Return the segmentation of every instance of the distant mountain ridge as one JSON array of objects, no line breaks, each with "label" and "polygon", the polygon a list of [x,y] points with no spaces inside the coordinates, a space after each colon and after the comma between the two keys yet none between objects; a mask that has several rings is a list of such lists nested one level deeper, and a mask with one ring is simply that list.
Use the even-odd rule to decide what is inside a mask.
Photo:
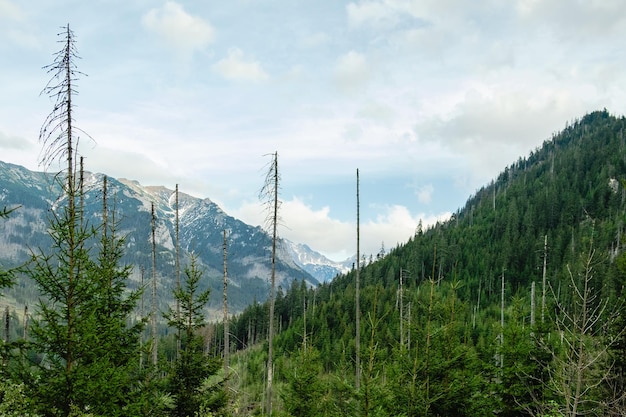
[{"label": "distant mountain ridge", "polygon": [[283,239],[283,241],[290,255],[299,266],[322,282],[326,282],[331,280],[338,274],[343,274],[349,272],[354,262],[354,258],[350,258],[342,262],[337,262],[330,260],[321,254],[313,250],[307,244],[299,244]]},{"label": "distant mountain ridge", "polygon": [[[181,270],[186,264],[191,252],[197,255],[206,278],[206,285],[212,288],[211,306],[220,306],[223,287],[224,231],[226,231],[226,247],[229,284],[229,303],[234,311],[239,311],[254,301],[264,301],[269,293],[271,238],[262,228],[251,226],[227,214],[208,198],[200,199],[179,191],[178,196]],[[175,280],[175,245],[176,198],[175,191],[162,186],[144,186],[133,180],[108,178],[109,205],[114,206],[119,222],[119,233],[126,236],[126,250],[124,262],[134,266],[132,277],[135,287],[151,278],[151,205],[155,206],[156,228],[158,293],[163,303],[169,299]],[[0,264],[15,265],[25,261],[30,255],[30,248],[47,248],[51,243],[46,232],[49,213],[55,206],[61,191],[52,174],[30,171],[24,167],[0,161],[0,207],[18,207],[7,220],[0,222]],[[305,245],[297,245],[290,242],[279,246],[276,275],[278,285],[288,286],[291,281],[304,279],[311,287],[346,270],[340,264],[334,263]],[[85,215],[88,220],[97,225],[101,216],[103,174],[85,173]],[[19,285],[16,289],[5,292],[14,297],[16,303],[25,303],[34,295],[32,289]],[[302,248],[296,251],[293,246]]]}]

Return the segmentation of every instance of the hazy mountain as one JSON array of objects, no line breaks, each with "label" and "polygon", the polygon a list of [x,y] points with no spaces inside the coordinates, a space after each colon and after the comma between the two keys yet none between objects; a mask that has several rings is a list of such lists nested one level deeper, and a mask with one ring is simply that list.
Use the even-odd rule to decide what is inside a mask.
[{"label": "hazy mountain", "polygon": [[[186,265],[191,251],[198,255],[208,285],[213,289],[211,305],[220,306],[223,288],[224,234],[226,230],[226,247],[229,284],[229,303],[233,310],[239,310],[255,300],[262,301],[268,297],[271,266],[271,238],[262,228],[251,226],[227,214],[210,199],[201,199],[179,192],[179,236],[182,269]],[[109,178],[109,208],[114,206],[120,233],[126,237],[126,252],[124,261],[134,266],[132,287],[151,280],[151,205],[154,204],[156,219],[157,265],[158,291],[162,300],[169,299],[175,280],[176,195],[174,191],[160,186],[144,186],[135,181]],[[48,217],[57,205],[60,188],[52,174],[31,171],[16,165],[0,162],[0,207],[17,207],[8,220],[0,222],[0,262],[5,265],[16,265],[27,260],[32,248],[48,248],[51,243],[47,233]],[[341,265],[333,263],[303,245],[294,246],[307,248],[309,258],[303,261],[290,245],[279,245],[276,274],[277,284],[286,287],[293,280],[305,280],[313,286],[343,271]],[[86,190],[85,205],[86,218],[94,225],[99,224],[102,208],[102,187],[103,175],[87,173],[85,177]],[[20,304],[36,297],[32,285],[25,281],[6,293]]]},{"label": "hazy mountain", "polygon": [[343,274],[349,272],[355,260],[351,258],[341,262],[336,262],[329,259],[323,255],[313,250],[307,244],[298,244],[283,238],[283,243],[292,259],[303,269],[320,281],[325,282],[333,279],[338,274]]}]

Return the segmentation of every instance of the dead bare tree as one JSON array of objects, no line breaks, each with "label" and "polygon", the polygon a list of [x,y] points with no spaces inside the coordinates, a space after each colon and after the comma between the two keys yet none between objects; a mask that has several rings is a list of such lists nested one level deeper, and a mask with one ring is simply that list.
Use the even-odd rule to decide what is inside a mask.
[{"label": "dead bare tree", "polygon": [[360,307],[360,205],[359,182],[359,171],[357,168],[356,175],[356,211],[357,209],[356,217],[357,217],[356,221],[357,225],[356,230],[356,244],[357,248],[356,263],[355,294],[355,387],[357,391],[360,389],[361,375],[360,350],[360,314],[361,316]]},{"label": "dead bare tree", "polygon": [[[180,291],[181,287],[180,260],[180,247],[179,232],[180,228],[179,209],[179,188],[177,183],[175,189],[175,239],[176,243],[175,250],[175,263],[176,285],[176,291]],[[178,328],[178,333],[176,351],[177,358],[179,357],[181,348],[181,332]],[[180,320],[180,300],[176,299],[176,316],[177,320]]]},{"label": "dead bare tree", "polygon": [[152,364],[156,367],[158,360],[158,353],[157,322],[157,289],[156,254],[156,219],[154,203],[151,203],[151,227],[152,259],[152,284],[151,317],[151,342]]},{"label": "dead bare tree", "polygon": [[269,166],[266,176],[264,185],[261,190],[259,197],[265,203],[267,213],[266,224],[271,231],[272,243],[271,261],[270,304],[269,319],[268,342],[267,381],[267,392],[266,409],[267,415],[272,415],[272,394],[273,372],[273,347],[274,325],[275,293],[276,250],[278,237],[277,230],[279,219],[278,211],[279,213],[280,202],[278,197],[279,191],[278,155],[276,151],[272,156],[272,160]]},{"label": "dead bare tree", "polygon": [[613,341],[602,337],[602,329],[609,325],[613,315],[608,309],[608,299],[600,299],[600,291],[595,273],[599,262],[593,243],[593,234],[587,252],[581,256],[580,272],[576,273],[567,265],[567,275],[572,296],[572,301],[566,304],[555,297],[558,314],[555,320],[556,328],[560,336],[561,344],[559,351],[552,351],[553,360],[550,369],[550,381],[548,387],[559,401],[559,411],[565,416],[574,417],[584,415],[602,416],[606,410],[599,389],[609,381],[613,365],[607,353]]},{"label": "dead bare tree", "polygon": [[224,378],[228,378],[230,357],[230,341],[228,313],[227,291],[228,285],[227,260],[227,232],[225,229],[223,232],[223,315],[224,337]]}]

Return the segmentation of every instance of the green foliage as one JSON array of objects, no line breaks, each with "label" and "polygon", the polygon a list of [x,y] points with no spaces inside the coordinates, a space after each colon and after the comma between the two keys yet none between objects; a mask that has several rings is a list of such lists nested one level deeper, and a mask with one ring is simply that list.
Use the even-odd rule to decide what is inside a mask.
[{"label": "green foliage", "polygon": [[218,411],[227,403],[221,381],[208,381],[209,377],[214,376],[220,368],[220,361],[216,358],[207,358],[204,352],[204,339],[197,331],[206,325],[204,311],[210,295],[210,290],[199,292],[198,288],[203,272],[198,268],[196,256],[191,256],[190,264],[185,270],[185,284],[174,291],[174,298],[180,303],[180,313],[170,308],[164,315],[170,325],[179,331],[180,339],[180,350],[168,377],[167,384],[168,390],[174,397],[176,403],[170,415],[183,417],[196,415],[197,413]]},{"label": "green foliage", "polygon": [[[549,387],[555,380],[554,365],[564,353],[566,340],[555,324],[559,315],[574,305],[567,265],[574,269],[579,265],[579,254],[586,248],[591,227],[598,253],[611,255],[595,266],[594,288],[599,289],[594,307],[601,307],[606,301],[622,310],[602,317],[595,325],[591,340],[601,353],[601,346],[610,346],[614,368],[605,357],[595,370],[611,373],[602,389],[588,391],[590,401],[616,405],[624,386],[624,291],[626,280],[623,252],[625,191],[609,180],[626,178],[626,119],[612,117],[606,111],[592,113],[570,125],[523,159],[511,164],[494,182],[478,190],[451,219],[426,230],[420,227],[412,239],[366,265],[361,272],[361,309],[367,328],[377,329],[364,350],[365,388],[358,393],[343,391],[361,415],[384,413],[388,415],[433,416],[449,415],[468,416],[494,415],[513,416],[555,414],[550,405],[563,400]],[[302,299],[315,300],[306,321],[310,347],[319,353],[320,381],[337,381],[354,374],[355,272],[351,272],[311,290],[294,285],[276,298],[277,325],[284,330],[276,336],[275,351],[294,357],[300,348],[304,318]],[[268,327],[263,320],[268,305],[255,303],[234,320],[231,327],[240,349],[258,342]],[[541,284],[543,260],[546,256],[546,305],[543,309]],[[403,303],[399,303],[399,270],[410,271],[404,282]],[[530,288],[532,282],[540,283],[532,305]],[[505,277],[504,304],[501,308],[501,276]],[[367,391],[367,377],[371,378],[371,391]],[[543,244],[547,235],[548,246],[545,254]],[[284,397],[285,405],[294,400]],[[375,311],[383,313],[377,320]]]},{"label": "green foliage", "polygon": [[0,417],[38,417],[39,415],[34,413],[28,397],[25,391],[25,387],[23,383],[13,383],[7,380],[0,380]]},{"label": "green foliage", "polygon": [[[0,267],[0,289],[10,287],[15,284],[14,270],[5,270]],[[17,209],[16,208],[10,209],[4,207],[0,212],[0,219],[5,219],[9,217],[10,213]],[[0,296],[2,296],[2,293],[0,293]]]},{"label": "green foliage", "polygon": [[303,348],[290,366],[285,377],[286,381],[286,385],[281,395],[285,409],[290,415],[297,417],[320,416],[321,401],[324,394],[324,388],[320,380],[321,366],[319,359],[319,355],[314,349],[308,348]]},{"label": "green foliage", "polygon": [[142,323],[131,326],[127,325],[138,295],[126,291],[125,283],[128,278],[129,269],[117,267],[124,241],[116,238],[114,233],[102,239],[99,260],[91,260],[86,241],[94,236],[94,229],[83,230],[72,220],[72,216],[65,209],[63,217],[56,217],[51,226],[51,234],[55,243],[55,251],[51,254],[34,254],[30,275],[39,286],[42,294],[53,303],[40,302],[37,318],[33,323],[31,334],[33,339],[31,349],[46,354],[34,370],[34,378],[30,388],[44,414],[67,415],[75,408],[109,416],[124,415],[124,408],[133,404],[132,387],[136,378],[135,361],[139,354],[138,338]]}]

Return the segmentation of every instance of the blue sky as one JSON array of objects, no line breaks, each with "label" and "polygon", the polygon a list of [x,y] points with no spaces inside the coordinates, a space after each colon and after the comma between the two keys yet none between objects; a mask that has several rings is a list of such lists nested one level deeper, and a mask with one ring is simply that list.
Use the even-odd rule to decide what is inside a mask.
[{"label": "blue sky", "polygon": [[332,0],[126,1],[0,0],[0,160],[38,169],[38,131],[53,103],[39,94],[49,79],[42,67],[52,62],[61,26],[69,23],[76,35],[82,73],[76,99],[76,123],[95,139],[82,138],[81,149],[88,170],[133,179],[145,185],[163,185],[215,201],[228,213],[251,224],[262,224],[264,215],[257,200],[269,154],[278,151],[281,176],[282,236],[306,244],[338,261],[355,253],[356,168],[361,178],[361,253],[377,253],[383,241],[387,249],[409,239],[421,218],[425,226],[456,211],[474,191],[494,178],[505,166],[527,154],[571,121],[602,107],[617,115],[626,114],[626,17],[621,0],[474,0]]}]

